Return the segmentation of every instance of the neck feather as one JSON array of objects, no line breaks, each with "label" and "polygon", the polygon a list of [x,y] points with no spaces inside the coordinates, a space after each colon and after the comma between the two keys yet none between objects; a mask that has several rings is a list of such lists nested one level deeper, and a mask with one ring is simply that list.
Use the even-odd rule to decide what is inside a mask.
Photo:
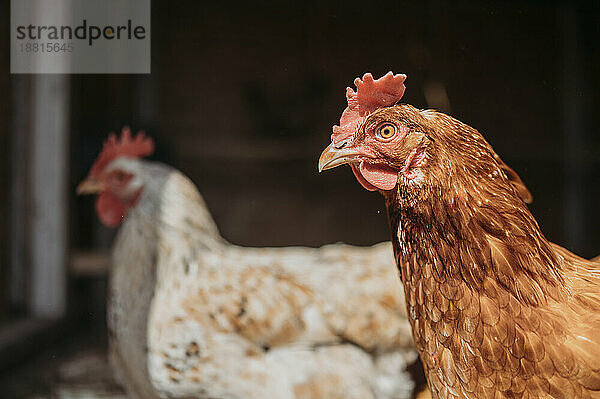
[{"label": "neck feather", "polygon": [[129,216],[147,224],[149,229],[154,229],[161,240],[167,240],[179,245],[186,243],[195,248],[203,248],[210,249],[215,248],[221,244],[222,240],[217,227],[202,197],[193,183],[185,176],[176,170],[157,163],[154,170],[149,170],[149,177],[139,201]]},{"label": "neck feather", "polygon": [[396,189],[385,194],[395,252],[398,264],[403,263],[411,275],[411,270],[429,265],[436,276],[436,281],[458,281],[468,285],[474,292],[483,290],[485,281],[491,277],[498,285],[526,303],[536,305],[545,300],[548,294],[554,296],[552,287],[557,287],[562,283],[561,260],[541,232],[535,220],[508,180],[491,154],[481,151],[479,162],[472,162],[457,154],[435,154],[429,157],[422,184],[399,184]]}]

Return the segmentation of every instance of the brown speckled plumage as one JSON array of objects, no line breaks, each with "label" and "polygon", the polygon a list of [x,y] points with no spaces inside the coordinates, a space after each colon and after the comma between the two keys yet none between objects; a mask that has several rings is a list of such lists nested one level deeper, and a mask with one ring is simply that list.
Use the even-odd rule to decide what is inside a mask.
[{"label": "brown speckled plumage", "polygon": [[399,115],[418,121],[412,128],[425,133],[437,144],[428,147],[428,160],[424,170],[426,185],[400,184],[395,191],[385,193],[397,262],[401,271],[414,338],[427,372],[430,387],[435,396],[445,398],[485,398],[600,397],[600,271],[597,266],[546,240],[533,217],[502,169],[492,149],[477,131],[445,115],[436,113],[427,118],[410,117],[420,112],[409,106],[402,106]]},{"label": "brown speckled plumage", "polygon": [[[366,144],[375,143],[366,157],[345,158],[346,163],[366,162],[386,165],[398,171],[398,183],[392,191],[381,190],[387,206],[395,255],[402,279],[415,342],[424,365],[433,398],[600,398],[600,264],[581,258],[546,240],[524,201],[531,201],[531,196],[515,172],[503,163],[480,133],[450,116],[433,111],[425,111],[403,104],[379,109],[369,114],[348,143],[336,145],[348,154]],[[407,128],[408,133],[396,144],[374,140],[376,126],[390,122],[400,130]],[[417,164],[406,161],[413,151],[425,153],[424,161]]]}]

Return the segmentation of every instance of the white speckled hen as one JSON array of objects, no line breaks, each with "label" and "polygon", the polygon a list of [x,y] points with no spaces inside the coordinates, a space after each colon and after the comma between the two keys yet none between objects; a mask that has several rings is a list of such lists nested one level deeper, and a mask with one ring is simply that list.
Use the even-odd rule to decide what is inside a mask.
[{"label": "white speckled hen", "polygon": [[115,227],[122,224],[113,250],[108,309],[111,361],[117,378],[132,398],[295,398],[408,398],[414,386],[405,369],[413,350],[403,297],[393,262],[391,245],[385,242],[365,249],[339,244],[318,248],[245,248],[229,244],[221,237],[195,185],[180,172],[166,165],[141,159],[153,151],[154,143],[141,133],[133,137],[127,128],[119,139],[111,135],[78,193],[97,193],[96,211],[103,224]]}]

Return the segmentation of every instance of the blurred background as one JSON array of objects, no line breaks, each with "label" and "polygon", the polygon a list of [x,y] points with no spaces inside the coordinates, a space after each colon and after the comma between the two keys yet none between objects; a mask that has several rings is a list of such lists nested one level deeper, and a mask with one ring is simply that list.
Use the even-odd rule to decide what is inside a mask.
[{"label": "blurred background", "polygon": [[248,246],[320,245],[341,241],[362,246],[389,239],[383,199],[361,188],[348,168],[339,168],[318,176],[316,162],[345,106],[345,87],[368,70],[378,77],[390,70],[407,74],[405,101],[418,107],[440,109],[480,130],[504,160],[517,171],[535,195],[531,209],[548,238],[587,258],[600,254],[600,74],[600,2],[536,1],[440,1],[396,2],[386,5],[357,1],[259,2],[253,5],[194,1],[152,1],[152,73],[148,75],[11,75],[9,55],[9,3],[3,0],[0,28],[4,43],[0,50],[0,263],[0,397],[42,397],[55,388],[58,380],[77,374],[78,367],[63,369],[60,362],[81,351],[102,353],[105,345],[105,300],[107,257],[115,231],[100,225],[94,211],[94,198],[75,197],[75,187],[87,173],[108,133],[125,125],[144,130],[158,143],[154,159],[167,162],[190,176],[204,196],[223,236],[233,243]]}]

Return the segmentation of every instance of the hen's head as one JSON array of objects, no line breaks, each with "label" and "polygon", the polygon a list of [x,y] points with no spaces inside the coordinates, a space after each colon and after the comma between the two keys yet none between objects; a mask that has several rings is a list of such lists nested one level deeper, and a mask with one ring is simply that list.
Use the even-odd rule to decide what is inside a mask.
[{"label": "hen's head", "polygon": [[[440,180],[446,182],[460,174],[493,178],[500,174],[505,176],[524,201],[530,202],[532,197],[518,175],[502,161],[485,140],[476,130],[444,114],[430,110],[420,110],[408,104],[397,104],[404,92],[406,75],[395,75],[391,72],[375,81],[370,73],[354,80],[357,90],[347,89],[348,106],[342,115],[339,126],[333,126],[332,142],[323,152],[319,161],[319,172],[344,164],[349,164],[361,185],[369,191],[379,190],[385,193],[401,185],[430,185]],[[468,173],[462,173],[468,168]]]},{"label": "hen's head", "polygon": [[102,151],[94,163],[87,177],[77,188],[77,194],[97,194],[96,205],[96,211],[102,223],[110,227],[117,227],[123,220],[129,210],[135,206],[145,186],[142,170],[144,166],[139,158],[154,153],[154,143],[152,139],[145,137],[144,132],[139,132],[133,138],[129,127],[124,127],[121,133],[121,137],[117,138],[112,132],[104,143]]}]

